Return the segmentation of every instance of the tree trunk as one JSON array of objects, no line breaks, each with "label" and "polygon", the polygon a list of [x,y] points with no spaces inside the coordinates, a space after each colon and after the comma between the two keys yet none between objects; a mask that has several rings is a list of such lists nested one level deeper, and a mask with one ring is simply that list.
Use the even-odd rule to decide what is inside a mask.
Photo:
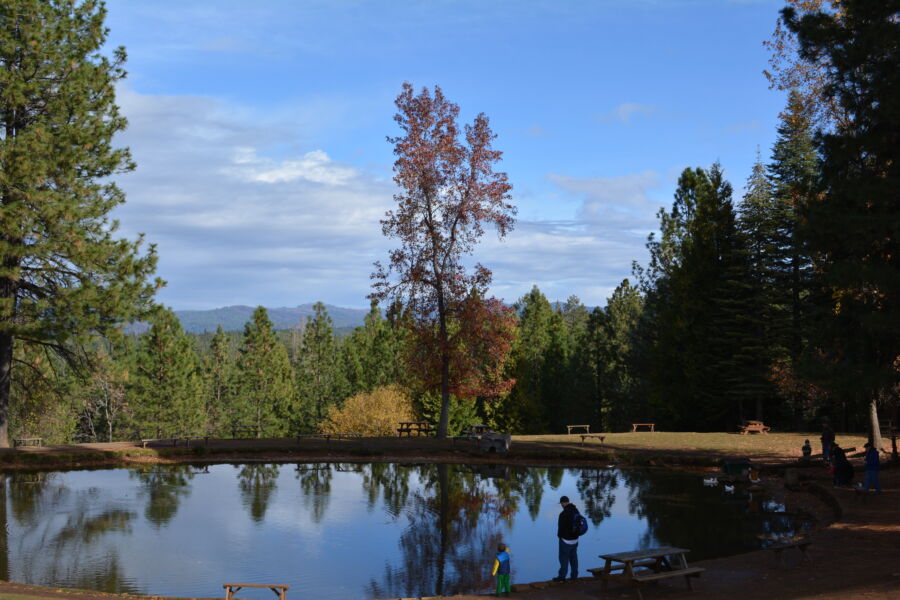
[{"label": "tree trunk", "polygon": [[13,338],[11,334],[4,332],[0,332],[0,447],[5,448],[9,448],[8,427],[8,421],[11,387],[11,376],[13,353]]},{"label": "tree trunk", "polygon": [[442,357],[441,374],[441,409],[437,435],[438,438],[446,438],[448,434],[449,422],[450,387],[449,384],[449,365],[450,359],[446,354]]},{"label": "tree trunk", "polygon": [[875,448],[880,451],[883,446],[883,441],[881,435],[880,426],[877,409],[877,402],[879,394],[875,393],[871,399],[869,408],[870,426],[870,434],[869,439]]}]

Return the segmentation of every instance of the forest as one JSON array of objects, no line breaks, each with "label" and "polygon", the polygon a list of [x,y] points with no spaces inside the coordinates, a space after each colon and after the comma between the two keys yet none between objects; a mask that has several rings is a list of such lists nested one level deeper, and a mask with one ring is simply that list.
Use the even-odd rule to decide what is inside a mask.
[{"label": "forest", "polygon": [[[658,232],[647,237],[647,264],[637,262],[602,307],[587,308],[577,297],[548,299],[537,284],[518,300],[489,298],[490,272],[484,268],[465,278],[452,268],[425,278],[413,265],[415,246],[408,230],[405,212],[421,181],[410,176],[418,151],[417,126],[437,114],[448,136],[457,136],[456,109],[437,88],[416,93],[407,83],[397,101],[396,174],[399,208],[381,224],[386,234],[402,243],[390,266],[376,265],[371,308],[363,326],[339,336],[322,302],[315,305],[315,315],[290,330],[275,330],[265,308],[258,307],[242,330],[188,335],[171,309],[154,303],[155,248],[115,238],[104,215],[125,197],[108,176],[134,168],[127,151],[111,148],[112,136],[125,125],[114,104],[114,85],[123,75],[124,54],[101,59],[103,10],[90,2],[74,7],[47,3],[44,17],[68,23],[29,58],[9,54],[16,41],[35,37],[38,25],[24,18],[0,40],[0,115],[8,125],[0,146],[4,174],[0,186],[0,425],[12,436],[40,436],[48,443],[200,435],[229,436],[234,423],[253,426],[261,438],[339,429],[388,436],[397,420],[413,415],[443,425],[447,436],[476,421],[511,434],[560,433],[566,423],[589,423],[599,431],[621,431],[633,421],[654,421],[661,430],[732,431],[745,419],[762,419],[779,430],[812,430],[826,420],[841,431],[877,430],[879,416],[896,420],[900,365],[900,207],[898,23],[894,3],[847,0],[827,5],[789,1],[772,39],[770,83],[787,94],[774,143],[768,150],[746,148],[757,160],[739,198],[719,162],[683,169],[670,205],[658,210]],[[478,117],[452,152],[461,162],[440,177],[466,176],[465,188],[481,190],[481,203],[459,221],[485,220],[504,234],[513,227],[510,183],[491,167],[500,160],[486,116]],[[465,243],[447,251],[449,264],[474,250],[481,228],[443,237]],[[64,84],[21,75],[28,70],[62,73]],[[147,323],[146,334],[124,334],[125,323]],[[437,286],[432,296],[420,296],[423,282]]]}]

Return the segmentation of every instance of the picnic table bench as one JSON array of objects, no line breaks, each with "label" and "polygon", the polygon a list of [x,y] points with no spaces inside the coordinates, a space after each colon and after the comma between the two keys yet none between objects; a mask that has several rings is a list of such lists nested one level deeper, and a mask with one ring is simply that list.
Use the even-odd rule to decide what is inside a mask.
[{"label": "picnic table bench", "polygon": [[237,439],[239,434],[246,437],[248,433],[250,437],[256,438],[259,437],[259,431],[257,426],[253,425],[246,425],[238,423],[235,423],[231,425],[232,439]]},{"label": "picnic table bench", "polygon": [[418,436],[427,435],[435,431],[429,422],[400,422],[397,429],[398,433],[398,437],[402,437],[404,435],[411,436],[414,434]]},{"label": "picnic table bench", "polygon": [[567,434],[572,434],[573,429],[583,429],[583,433],[590,433],[589,429],[590,425],[584,424],[582,425],[567,425]]},{"label": "picnic table bench", "polygon": [[688,567],[686,555],[690,550],[673,547],[660,547],[649,549],[610,554],[600,555],[605,561],[604,568],[588,569],[592,574],[602,580],[602,591],[606,590],[609,581],[620,582],[635,588],[639,600],[643,600],[640,586],[645,583],[658,581],[667,578],[684,576],[689,590],[693,590],[691,577],[699,576],[705,569]]},{"label": "picnic table bench", "polygon": [[172,447],[176,446],[179,438],[175,437],[170,438],[142,438],[140,442],[143,448],[147,448],[147,446],[156,443],[162,444],[163,443],[171,443]]},{"label": "picnic table bench", "polygon": [[42,438],[38,437],[22,437],[18,438],[13,438],[13,447],[24,446],[42,446]]},{"label": "picnic table bench", "polygon": [[747,420],[744,424],[740,426],[740,434],[745,435],[748,433],[754,432],[766,434],[770,431],[770,427],[764,425],[763,421],[753,420]]},{"label": "picnic table bench", "polygon": [[650,432],[655,432],[655,423],[632,423],[632,432],[637,432],[639,427],[647,427]]},{"label": "picnic table bench", "polygon": [[584,434],[579,434],[581,438],[581,445],[584,445],[586,439],[599,439],[601,445],[605,439],[605,435],[597,433],[593,434],[587,433],[582,433]]},{"label": "picnic table bench", "polygon": [[268,584],[246,583],[226,583],[222,585],[226,592],[226,600],[231,600],[236,592],[243,588],[269,588],[278,596],[280,600],[286,600],[286,592],[290,587],[290,585],[280,584]]}]

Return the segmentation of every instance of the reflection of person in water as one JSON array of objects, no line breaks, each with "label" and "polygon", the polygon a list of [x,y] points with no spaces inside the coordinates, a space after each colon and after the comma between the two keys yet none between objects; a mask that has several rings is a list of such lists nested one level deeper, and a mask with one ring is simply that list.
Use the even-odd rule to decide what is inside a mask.
[{"label": "reflection of person in water", "polygon": [[509,548],[504,544],[500,542],[493,566],[492,575],[496,575],[497,579],[496,588],[496,595],[499,596],[502,594],[508,596],[510,592],[510,563]]}]

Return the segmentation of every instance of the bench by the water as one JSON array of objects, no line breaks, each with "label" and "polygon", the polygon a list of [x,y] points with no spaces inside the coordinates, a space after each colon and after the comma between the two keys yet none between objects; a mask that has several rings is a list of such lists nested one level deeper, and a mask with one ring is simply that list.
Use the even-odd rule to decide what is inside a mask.
[{"label": "bench by the water", "polygon": [[42,446],[42,438],[36,437],[23,437],[19,438],[13,438],[13,447],[24,446]]},{"label": "bench by the water", "polygon": [[240,435],[242,439],[248,437],[255,438],[259,438],[259,428],[255,425],[247,425],[239,423],[233,423],[231,427],[232,438],[237,440]]},{"label": "bench by the water", "polygon": [[647,427],[651,433],[655,431],[655,423],[632,423],[632,432],[637,432],[639,427]]},{"label": "bench by the water", "polygon": [[243,588],[269,588],[278,596],[280,600],[286,600],[286,592],[290,587],[290,585],[278,584],[241,583],[226,583],[222,585],[226,592],[226,600],[231,600],[238,591]]},{"label": "bench by the water", "polygon": [[753,420],[747,420],[744,424],[740,426],[740,433],[744,435],[748,433],[754,432],[766,434],[770,431],[770,427],[764,425],[763,421]]},{"label": "bench by the water", "polygon": [[584,433],[580,434],[581,440],[581,445],[584,445],[586,439],[599,439],[601,445],[605,439],[605,435],[601,434],[596,434]]},{"label": "bench by the water", "polygon": [[673,577],[684,576],[689,589],[693,590],[691,578],[698,576],[706,569],[700,568],[690,568],[685,557],[689,550],[675,547],[661,547],[599,556],[606,561],[603,568],[588,569],[594,576],[603,580],[602,589],[605,593],[609,581],[619,582],[634,587],[640,600],[643,600],[640,585]]},{"label": "bench by the water", "polygon": [[567,425],[567,434],[572,434],[573,429],[582,429],[584,433],[590,433],[589,429],[590,425],[584,424],[582,425]]},{"label": "bench by the water", "polygon": [[183,442],[185,446],[189,446],[194,441],[204,440],[204,445],[208,446],[209,439],[210,435],[185,435],[183,436],[150,438],[140,438],[141,447],[146,448],[150,445],[154,445],[171,444],[173,447],[178,445],[179,442]]}]

